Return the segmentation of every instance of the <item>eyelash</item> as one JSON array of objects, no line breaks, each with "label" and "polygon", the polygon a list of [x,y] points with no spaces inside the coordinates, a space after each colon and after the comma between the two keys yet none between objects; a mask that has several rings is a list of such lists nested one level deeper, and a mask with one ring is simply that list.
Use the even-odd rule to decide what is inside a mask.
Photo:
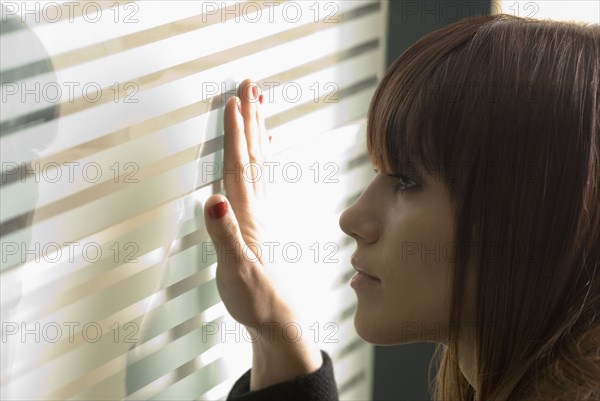
[{"label": "eyelash", "polygon": [[[405,175],[401,174],[386,174],[386,175],[394,178],[399,181],[399,182],[395,184],[393,189],[394,193],[403,192],[404,192],[418,186],[415,182]],[[407,189],[402,189],[407,181],[414,183],[412,184],[414,185],[409,185]],[[378,169],[374,169],[374,173],[378,173]]]}]

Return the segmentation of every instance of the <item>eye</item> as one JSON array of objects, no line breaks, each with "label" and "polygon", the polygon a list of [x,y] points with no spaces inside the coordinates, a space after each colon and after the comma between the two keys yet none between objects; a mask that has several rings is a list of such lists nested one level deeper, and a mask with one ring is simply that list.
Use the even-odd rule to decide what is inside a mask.
[{"label": "eye", "polygon": [[404,192],[410,189],[414,188],[418,186],[416,183],[406,176],[401,174],[397,174],[399,175],[390,175],[393,177],[397,179],[398,183],[394,185],[394,191],[395,193],[400,192]]},{"label": "eye", "polygon": [[[397,174],[384,174],[388,176],[394,178],[398,181],[393,187],[394,193],[400,192],[404,192],[408,190],[413,188],[418,187],[418,184],[412,180],[406,175],[399,173]],[[374,169],[374,173],[378,173],[379,169]]]}]

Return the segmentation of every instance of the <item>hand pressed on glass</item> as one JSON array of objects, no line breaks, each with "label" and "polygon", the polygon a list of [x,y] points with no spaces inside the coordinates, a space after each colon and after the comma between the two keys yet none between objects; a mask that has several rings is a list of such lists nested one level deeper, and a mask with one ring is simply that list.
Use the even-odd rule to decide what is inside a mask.
[{"label": "hand pressed on glass", "polygon": [[226,103],[224,117],[224,157],[223,178],[226,196],[218,194],[212,196],[204,203],[206,228],[216,246],[218,265],[216,275],[216,280],[219,292],[227,309],[234,319],[245,325],[265,322],[276,317],[281,312],[273,310],[279,302],[278,297],[271,281],[265,273],[265,265],[256,249],[256,244],[260,244],[264,227],[260,220],[260,204],[265,195],[264,180],[256,178],[256,168],[251,167],[254,162],[260,168],[265,160],[265,147],[270,145],[267,137],[259,99],[262,94],[260,87],[247,78],[240,84],[237,95],[230,98]]},{"label": "hand pressed on glass", "polygon": [[246,326],[251,335],[259,339],[253,343],[253,362],[250,385],[252,391],[314,372],[323,364],[320,350],[314,346],[310,347],[303,339],[291,343],[276,327],[273,336],[256,336],[255,327],[277,323],[279,328],[295,320],[292,310],[280,296],[266,273],[264,264],[251,249],[253,244],[260,244],[262,227],[257,217],[260,201],[264,194],[265,180],[256,179],[255,170],[251,168],[252,180],[244,179],[243,168],[250,163],[257,163],[261,167],[270,147],[261,110],[261,90],[247,78],[240,86],[237,97],[230,98],[225,107],[224,136],[224,183],[227,196],[213,195],[206,201],[204,208],[206,228],[214,243],[217,253],[216,284],[225,307],[234,319]]}]

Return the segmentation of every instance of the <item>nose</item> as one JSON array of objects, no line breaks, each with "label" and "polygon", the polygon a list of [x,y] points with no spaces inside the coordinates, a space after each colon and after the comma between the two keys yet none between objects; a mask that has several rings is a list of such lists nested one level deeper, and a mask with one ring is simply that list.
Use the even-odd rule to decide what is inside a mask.
[{"label": "nose", "polygon": [[373,243],[377,241],[378,237],[378,219],[376,215],[377,208],[372,202],[368,203],[365,190],[356,201],[342,212],[339,219],[339,225],[342,231],[349,236],[353,237],[358,243]]}]

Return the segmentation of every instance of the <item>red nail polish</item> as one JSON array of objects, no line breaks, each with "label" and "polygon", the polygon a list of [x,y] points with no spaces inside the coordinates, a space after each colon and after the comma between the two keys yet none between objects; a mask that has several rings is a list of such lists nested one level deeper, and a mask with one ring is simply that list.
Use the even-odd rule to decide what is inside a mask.
[{"label": "red nail polish", "polygon": [[226,201],[222,201],[210,207],[208,213],[211,218],[215,219],[219,219],[223,217],[226,213],[228,209],[227,203]]},{"label": "red nail polish", "polygon": [[269,141],[271,144],[272,140],[272,136],[269,136]]},{"label": "red nail polish", "polygon": [[263,95],[260,95],[259,97],[259,101],[262,106],[263,103]]},{"label": "red nail polish", "polygon": [[256,98],[258,94],[257,93],[257,88],[256,86],[252,86],[252,90],[253,98]]}]

